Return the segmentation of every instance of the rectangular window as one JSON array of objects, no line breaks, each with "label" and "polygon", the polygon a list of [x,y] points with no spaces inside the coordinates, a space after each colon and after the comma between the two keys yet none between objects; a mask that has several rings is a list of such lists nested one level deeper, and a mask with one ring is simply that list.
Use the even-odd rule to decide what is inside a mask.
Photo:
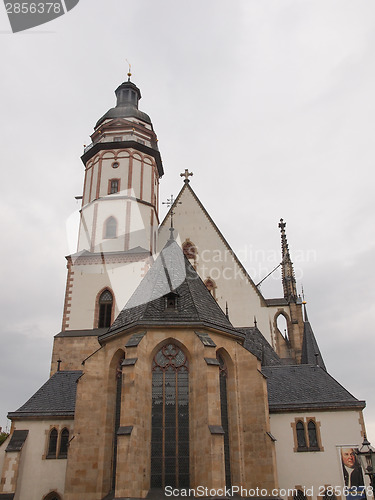
[{"label": "rectangular window", "polygon": [[109,181],[109,185],[108,194],[113,194],[119,192],[120,179],[112,179],[110,180]]},{"label": "rectangular window", "polygon": [[122,137],[118,136],[117,136],[115,137],[114,138],[114,142],[121,142],[122,141]]}]

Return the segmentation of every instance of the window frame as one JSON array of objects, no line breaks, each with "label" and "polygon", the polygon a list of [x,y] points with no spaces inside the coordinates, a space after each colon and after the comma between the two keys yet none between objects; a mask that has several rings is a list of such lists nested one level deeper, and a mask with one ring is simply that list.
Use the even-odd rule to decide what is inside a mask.
[{"label": "window frame", "polygon": [[[291,423],[291,426],[293,431],[294,447],[294,452],[320,452],[324,451],[324,447],[322,446],[321,435],[320,431],[321,423],[317,421],[315,417],[295,417],[295,421]],[[306,445],[305,447],[300,445],[298,441],[297,426],[300,422],[303,426]],[[315,432],[316,444],[310,445],[310,436],[308,431],[308,427],[311,422],[315,426]]]}]

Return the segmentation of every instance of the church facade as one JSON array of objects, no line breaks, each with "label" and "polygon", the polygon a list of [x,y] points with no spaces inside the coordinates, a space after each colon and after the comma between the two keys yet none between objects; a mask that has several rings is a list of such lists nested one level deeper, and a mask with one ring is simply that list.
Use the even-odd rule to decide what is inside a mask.
[{"label": "church facade", "polygon": [[[22,406],[8,415],[12,422],[11,435],[0,448],[0,500],[104,500],[171,496],[193,490],[190,496],[227,497],[234,493],[244,497],[313,499],[346,496],[348,488],[367,486],[367,479],[358,466],[354,453],[366,434],[362,411],[365,406],[329,375],[309,320],[304,302],[299,297],[283,219],[280,223],[283,297],[265,299],[192,189],[189,171],[182,174],[183,186],[163,221],[159,221],[159,183],[164,171],[151,118],[137,107],[142,93],[130,78],[116,89],[116,106],[99,119],[82,157],[85,173],[77,251],[67,257],[67,282],[61,333],[55,335],[49,380]],[[279,317],[283,317],[287,328],[281,332]]]}]

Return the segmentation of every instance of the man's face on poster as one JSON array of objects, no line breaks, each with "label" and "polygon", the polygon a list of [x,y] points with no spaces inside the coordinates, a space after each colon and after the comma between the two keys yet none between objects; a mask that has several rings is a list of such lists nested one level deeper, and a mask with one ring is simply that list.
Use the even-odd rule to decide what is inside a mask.
[{"label": "man's face on poster", "polygon": [[353,448],[342,448],[341,453],[342,461],[345,466],[350,468],[354,468],[356,463],[356,456]]}]

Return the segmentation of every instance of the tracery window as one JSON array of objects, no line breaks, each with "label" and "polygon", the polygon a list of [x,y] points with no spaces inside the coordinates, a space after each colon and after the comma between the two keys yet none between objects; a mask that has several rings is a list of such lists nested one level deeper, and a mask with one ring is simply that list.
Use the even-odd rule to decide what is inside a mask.
[{"label": "tracery window", "polygon": [[228,372],[227,367],[223,358],[218,353],[217,358],[219,362],[220,384],[220,396],[221,418],[222,427],[224,431],[224,451],[225,469],[226,487],[230,488],[231,486],[230,452],[229,431],[228,409],[227,386],[227,382]]},{"label": "tracery window", "polygon": [[154,357],[152,364],[152,427],[151,450],[151,487],[163,488],[168,485],[176,488],[189,487],[189,367],[186,355],[177,345],[170,343],[163,346]]},{"label": "tracery window", "polygon": [[306,419],[300,418],[296,418],[295,423],[292,423],[292,427],[294,431],[295,439],[295,447],[294,451],[300,451],[304,452],[309,451],[324,451],[323,447],[322,447],[319,429],[320,427],[320,423],[315,421],[315,417],[311,417]]},{"label": "tracery window", "polygon": [[109,327],[111,323],[112,310],[113,300],[113,296],[109,290],[104,290],[99,299],[99,316],[98,327],[101,328]]}]

